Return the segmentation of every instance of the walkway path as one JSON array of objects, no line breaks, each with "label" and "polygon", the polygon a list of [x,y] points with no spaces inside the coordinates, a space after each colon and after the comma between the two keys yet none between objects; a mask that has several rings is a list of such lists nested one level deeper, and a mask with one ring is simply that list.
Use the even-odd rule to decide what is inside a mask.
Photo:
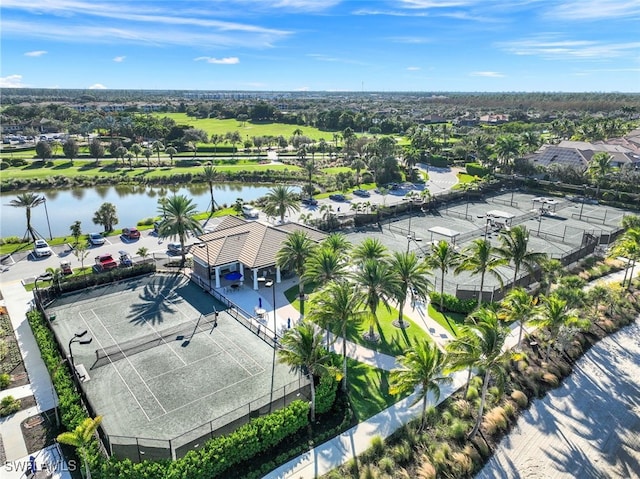
[{"label": "walkway path", "polygon": [[[32,299],[32,293],[26,291],[20,281],[15,281],[10,283],[3,283],[1,287],[5,305],[9,314],[30,383],[26,385],[6,390],[0,392],[0,398],[10,395],[19,398],[33,395],[36,400],[36,406],[20,411],[15,414],[0,420],[0,433],[4,447],[7,462],[0,468],[2,479],[23,478],[29,455],[25,444],[20,425],[27,418],[41,413],[57,406],[57,399],[46,367],[39,353],[39,349],[27,320],[26,313],[31,309]],[[71,478],[63,459],[55,446],[45,450],[34,452],[38,464],[47,463],[54,472],[53,477],[57,479]]]},{"label": "walkway path", "polygon": [[[367,450],[371,446],[371,441],[376,435],[385,438],[413,418],[419,417],[421,410],[421,405],[417,404],[412,407],[409,406],[415,397],[415,393],[408,398],[393,405],[369,419],[357,425],[340,435],[316,447],[310,451],[290,461],[264,476],[264,479],[312,479],[327,473]],[[460,372],[452,375],[453,379],[452,385],[442,388],[441,403],[463,385],[466,380],[466,372]],[[620,282],[624,276],[624,271],[596,280],[596,282]],[[516,325],[513,329],[506,343],[510,347],[516,344],[519,331]],[[638,270],[634,276],[640,275]],[[430,402],[434,399],[429,397]]]}]

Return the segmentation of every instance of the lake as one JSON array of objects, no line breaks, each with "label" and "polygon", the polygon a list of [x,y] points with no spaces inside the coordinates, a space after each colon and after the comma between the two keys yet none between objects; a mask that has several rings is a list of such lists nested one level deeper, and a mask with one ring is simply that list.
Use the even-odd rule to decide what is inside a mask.
[{"label": "lake", "polygon": [[[46,215],[47,211],[53,237],[70,235],[70,227],[76,220],[80,220],[83,233],[102,231],[102,227],[93,223],[92,218],[102,203],[109,202],[115,205],[119,221],[115,228],[135,226],[137,222],[145,218],[158,216],[158,199],[176,194],[189,196],[196,203],[198,211],[207,211],[210,207],[210,192],[207,184],[195,184],[179,187],[156,187],[123,185],[57,190],[48,190],[36,192],[46,198],[46,209],[44,204],[32,209],[32,225],[41,236],[49,239],[49,232]],[[23,236],[26,230],[26,214],[24,208],[9,207],[9,202],[22,192],[14,191],[0,195],[1,206],[0,237]],[[234,184],[214,184],[214,199],[219,206],[234,204],[237,198],[241,198],[246,202],[252,201],[268,193],[272,186],[265,186]],[[299,192],[299,188],[293,187],[294,191]]]}]

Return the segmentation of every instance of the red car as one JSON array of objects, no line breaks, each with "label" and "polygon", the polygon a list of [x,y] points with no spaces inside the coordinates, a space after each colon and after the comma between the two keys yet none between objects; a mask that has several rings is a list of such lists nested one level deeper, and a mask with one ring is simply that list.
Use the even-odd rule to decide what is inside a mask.
[{"label": "red car", "polygon": [[113,269],[118,267],[118,263],[114,260],[111,254],[104,254],[96,257],[95,260],[96,263],[95,268],[98,272]]},{"label": "red car", "polygon": [[123,228],[122,232],[122,236],[130,240],[139,239],[140,237],[140,232],[137,228],[133,227],[131,228]]}]

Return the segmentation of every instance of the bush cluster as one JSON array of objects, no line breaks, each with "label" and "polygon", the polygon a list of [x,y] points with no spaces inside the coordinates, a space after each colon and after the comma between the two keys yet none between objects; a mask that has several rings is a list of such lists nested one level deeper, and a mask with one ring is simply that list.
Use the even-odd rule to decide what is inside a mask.
[{"label": "bush cluster", "polygon": [[468,175],[482,177],[486,176],[490,174],[490,169],[481,165],[480,163],[475,163],[471,162],[465,164],[466,171]]},{"label": "bush cluster", "polygon": [[20,410],[21,404],[20,400],[13,397],[9,395],[4,397],[0,402],[0,417],[5,417],[10,415]]}]

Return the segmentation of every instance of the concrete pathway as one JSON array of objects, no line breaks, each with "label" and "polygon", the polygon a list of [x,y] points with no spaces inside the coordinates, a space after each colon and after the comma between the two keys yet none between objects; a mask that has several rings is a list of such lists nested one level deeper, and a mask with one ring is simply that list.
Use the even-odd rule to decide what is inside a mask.
[{"label": "concrete pathway", "polygon": [[[39,349],[27,320],[26,314],[32,307],[32,293],[26,291],[20,281],[14,281],[0,285],[2,292],[4,304],[7,308],[29,379],[30,383],[26,385],[6,390],[0,392],[0,398],[11,395],[17,398],[21,398],[33,395],[36,400],[36,406],[23,410],[0,420],[0,433],[7,461],[0,470],[3,479],[25,477],[26,464],[28,463],[28,454],[20,425],[25,419],[34,416],[57,406],[58,399],[53,388],[47,369],[39,353]],[[38,458],[38,463],[46,462],[51,466],[49,470],[57,472],[51,477],[62,478],[71,477],[67,470],[68,468],[57,448],[54,446],[32,454]]]}]

